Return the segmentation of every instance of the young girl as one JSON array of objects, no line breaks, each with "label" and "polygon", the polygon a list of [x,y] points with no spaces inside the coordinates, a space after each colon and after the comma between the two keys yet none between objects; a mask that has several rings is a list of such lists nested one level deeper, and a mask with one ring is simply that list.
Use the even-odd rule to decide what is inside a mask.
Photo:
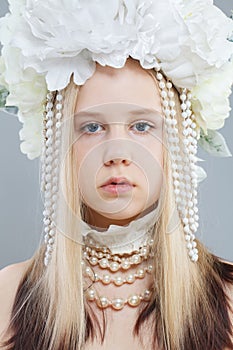
[{"label": "young girl", "polygon": [[[158,64],[145,68],[145,40],[138,39],[138,47],[131,50],[120,67],[113,66],[121,58],[120,47],[124,45],[123,34],[127,37],[129,28],[124,32],[116,18],[124,18],[121,5],[114,10],[105,2],[105,10],[113,16],[114,27],[103,21],[103,5],[93,1],[92,7],[86,4],[68,4],[72,15],[76,5],[81,14],[78,23],[72,16],[68,17],[65,3],[49,1],[45,13],[42,5],[32,1],[30,5],[20,7],[20,31],[25,34],[24,21],[30,23],[32,32],[36,39],[40,38],[41,62],[45,62],[48,53],[46,82],[49,88],[43,120],[41,168],[41,188],[44,194],[44,239],[31,259],[5,268],[0,273],[0,349],[72,350],[111,349],[228,350],[233,349],[233,265],[210,253],[194,234],[198,227],[196,191],[198,169],[195,163],[196,137],[206,125],[191,112],[197,105],[185,86],[177,84],[185,77],[173,72],[170,64],[170,72],[167,76]],[[101,25],[93,30],[99,54],[95,56],[95,69],[80,60],[78,68],[72,66],[68,80],[65,71],[67,62],[59,51],[57,65],[61,59],[63,65],[50,68],[52,50],[43,50],[42,42],[52,46],[45,38],[46,34],[43,28],[49,28],[55,37],[52,15],[54,11],[61,22],[69,19],[86,27],[85,14]],[[35,62],[34,43],[27,32],[27,43],[23,43],[15,21],[12,33],[13,40],[7,42],[21,50],[21,60],[31,58],[27,78],[37,70],[38,85],[43,76],[39,61]],[[156,4],[133,2],[123,3],[129,15],[133,8],[149,26],[152,17],[146,17],[147,11],[155,20],[158,9],[163,9],[166,1]],[[116,31],[117,25],[122,30],[117,47],[116,37],[110,36],[108,45],[114,41],[115,55],[104,51],[100,37],[103,29]],[[3,76],[9,91],[13,91],[9,76],[8,56],[6,55]],[[32,158],[38,149],[29,148],[25,138],[24,151]],[[212,26],[219,24],[218,13],[210,3],[208,8],[216,16]],[[68,56],[64,32],[62,40],[63,54]],[[166,37],[165,47],[160,41],[160,51],[169,50]],[[167,2],[166,19],[173,13]],[[8,105],[13,104],[13,92],[9,92]],[[162,27],[163,12],[159,12],[159,23]],[[69,47],[70,55],[74,55],[74,47]],[[90,43],[82,40],[83,49]],[[21,111],[26,117],[26,110],[21,106]],[[9,17],[4,24],[10,27]],[[65,12],[59,18],[59,9]],[[12,12],[17,20],[18,11]],[[173,22],[172,31],[178,30]],[[87,50],[83,57],[88,60]],[[150,51],[156,51],[152,44]],[[177,86],[172,84],[172,76]],[[178,67],[182,64],[179,57]],[[201,10],[194,8],[199,14]]]}]

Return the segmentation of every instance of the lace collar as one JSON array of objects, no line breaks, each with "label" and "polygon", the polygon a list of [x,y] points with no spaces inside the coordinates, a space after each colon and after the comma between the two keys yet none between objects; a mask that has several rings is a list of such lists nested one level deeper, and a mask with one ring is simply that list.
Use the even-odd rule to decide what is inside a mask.
[{"label": "lace collar", "polygon": [[152,210],[148,211],[142,216],[132,221],[128,224],[123,226],[111,224],[107,230],[99,227],[88,224],[83,220],[81,218],[81,228],[82,236],[86,239],[91,239],[97,242],[101,245],[104,245],[111,249],[113,254],[118,254],[129,253],[133,251],[138,249],[148,238],[150,230],[154,225],[157,221],[159,217],[160,207],[158,203]]}]

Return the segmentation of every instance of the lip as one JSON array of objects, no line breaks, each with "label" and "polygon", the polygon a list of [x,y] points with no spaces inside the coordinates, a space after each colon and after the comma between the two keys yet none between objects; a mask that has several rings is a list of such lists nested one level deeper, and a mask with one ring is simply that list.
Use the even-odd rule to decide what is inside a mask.
[{"label": "lip", "polygon": [[111,177],[100,187],[104,187],[110,185],[114,186],[115,185],[111,183],[115,183],[117,184],[121,183],[125,183],[123,184],[129,186],[133,187],[134,186],[130,180],[128,178],[124,177]]},{"label": "lip", "polygon": [[[125,177],[110,177],[101,187],[101,188],[104,192],[108,192],[109,194],[118,195],[118,194],[132,191],[133,187],[135,186],[130,180]],[[117,184],[115,184],[111,183],[113,182]],[[124,183],[125,184],[120,184],[120,183]]]}]

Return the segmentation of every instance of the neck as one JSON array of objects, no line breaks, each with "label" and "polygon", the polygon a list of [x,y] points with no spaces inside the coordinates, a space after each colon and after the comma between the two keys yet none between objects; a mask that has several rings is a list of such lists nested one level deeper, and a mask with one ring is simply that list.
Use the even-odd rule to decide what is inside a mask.
[{"label": "neck", "polygon": [[143,211],[138,214],[135,215],[128,218],[124,218],[120,219],[110,218],[102,215],[91,208],[85,206],[85,220],[87,224],[94,228],[104,229],[108,229],[110,225],[124,226],[128,225],[131,221],[136,220],[142,217],[153,210],[157,206],[157,201],[156,204],[153,204],[149,207]]}]

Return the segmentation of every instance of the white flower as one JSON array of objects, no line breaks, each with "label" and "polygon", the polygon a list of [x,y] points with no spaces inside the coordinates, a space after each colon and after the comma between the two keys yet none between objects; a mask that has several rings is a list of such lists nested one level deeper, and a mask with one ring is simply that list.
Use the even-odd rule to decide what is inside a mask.
[{"label": "white flower", "polygon": [[32,0],[9,0],[10,12],[0,20],[0,39],[3,45],[2,53],[3,57],[0,61],[0,81],[10,92],[7,101],[8,105],[16,105],[19,109],[18,119],[25,124],[20,135],[22,142],[22,151],[32,158],[40,154],[42,142],[38,142],[42,135],[43,105],[47,90],[58,90],[67,87],[73,72],[76,85],[83,85],[95,72],[95,62],[117,68],[123,67],[129,56],[140,61],[141,66],[146,69],[155,68],[160,65],[166,76],[179,88],[188,88],[193,92],[192,107],[197,117],[199,131],[201,126],[206,134],[208,129],[217,129],[222,127],[225,119],[229,116],[229,103],[228,99],[233,78],[231,64],[227,63],[233,55],[233,43],[229,41],[233,31],[233,21],[228,18],[214,5],[212,0],[100,0],[48,0],[44,1]]},{"label": "white flower", "polygon": [[[11,47],[9,43],[14,35],[17,27],[17,20],[14,23],[13,19],[15,20],[20,13],[16,11],[17,15],[10,17],[10,21],[6,20],[1,22],[1,36],[5,35],[4,40],[5,44],[2,50],[2,56],[0,59],[0,84],[6,87],[10,93],[7,97],[6,102],[6,106],[17,106],[19,110],[18,117],[20,122],[24,123],[23,127],[20,131],[20,140],[23,141],[20,147],[22,152],[27,154],[29,159],[33,159],[41,155],[42,145],[43,113],[43,104],[45,101],[47,90],[46,82],[44,76],[37,73],[34,69],[30,68],[23,69],[23,58],[21,50],[18,48]],[[17,3],[15,4],[21,6],[23,2],[21,4]]]},{"label": "white flower", "polygon": [[233,61],[227,63],[221,68],[213,74],[206,78],[195,87],[192,91],[192,108],[195,115],[198,123],[202,128],[205,134],[207,134],[207,129],[211,129],[216,130],[224,127],[225,119],[229,117],[230,107],[229,95],[231,94],[231,87],[233,80]]},{"label": "white flower", "polygon": [[24,121],[23,128],[19,131],[20,140],[23,141],[20,145],[21,152],[28,155],[26,156],[31,160],[35,158],[40,156],[41,152],[43,136],[43,126],[41,122],[41,114],[36,114],[31,116],[31,117]]},{"label": "white flower", "polygon": [[88,1],[58,0],[47,0],[46,2],[34,1],[28,1],[23,16],[19,21],[17,29],[10,45],[20,47],[24,56],[24,67],[32,67],[38,72],[46,74],[47,85],[50,90],[63,89],[68,83],[73,72],[75,84],[82,85],[95,71],[95,61],[103,65],[108,65],[118,68],[123,67],[128,56],[138,59],[143,67],[147,69],[154,67],[159,59],[165,73],[177,86],[190,88],[196,85],[200,75],[209,74],[215,67],[220,68],[233,53],[233,44],[226,40],[233,30],[233,22],[229,19],[216,7],[206,0],[172,0],[154,1],[148,0],[142,1],[128,0],[123,2],[119,0],[110,0],[97,2],[93,0]]}]

